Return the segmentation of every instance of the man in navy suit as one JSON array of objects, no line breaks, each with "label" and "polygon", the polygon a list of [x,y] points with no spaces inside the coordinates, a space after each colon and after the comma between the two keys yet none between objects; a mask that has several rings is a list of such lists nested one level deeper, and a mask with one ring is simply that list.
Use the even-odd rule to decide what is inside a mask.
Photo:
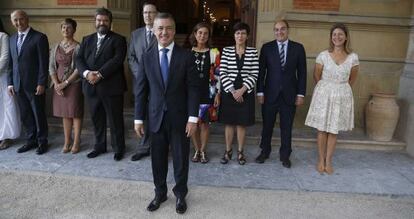
[{"label": "man in navy suit", "polygon": [[82,79],[82,88],[89,106],[92,120],[94,126],[95,140],[94,149],[86,156],[89,158],[94,158],[107,151],[106,133],[107,127],[106,122],[108,118],[111,135],[111,143],[114,153],[114,160],[118,161],[122,159],[125,151],[124,127],[123,108],[123,95],[126,90],[126,83],[123,64],[126,55],[127,47],[126,38],[110,30],[112,21],[112,12],[105,8],[98,8],[95,14],[95,25],[97,32],[83,38],[76,61],[78,71]]},{"label": "man in navy suit", "polygon": [[9,38],[10,52],[10,71],[8,79],[8,91],[10,95],[16,95],[20,109],[21,119],[26,131],[26,144],[19,148],[16,152],[21,153],[37,147],[36,153],[40,155],[46,152],[48,148],[48,126],[45,111],[45,90],[47,82],[48,72],[49,50],[48,40],[46,35],[35,30],[29,26],[29,19],[27,13],[21,10],[17,10],[11,13],[11,20],[13,25],[18,31]]},{"label": "man in navy suit", "polygon": [[151,137],[151,152],[152,168],[155,187],[155,197],[147,207],[147,211],[154,211],[158,209],[161,203],[167,199],[167,187],[166,180],[168,168],[168,155],[170,147],[173,159],[174,175],[176,184],[173,190],[176,197],[176,212],[181,214],[185,212],[187,208],[185,197],[188,192],[187,184],[189,165],[189,138],[193,135],[197,128],[199,97],[199,81],[192,53],[174,44],[175,28],[175,21],[169,13],[159,13],[155,19],[153,28],[158,44],[143,54],[142,63],[138,72],[135,96],[135,131],[140,138],[145,134],[143,122],[147,112],[149,120],[148,124]]},{"label": "man in navy suit", "polygon": [[[144,3],[143,8],[143,18],[145,23],[145,27],[139,28],[132,32],[130,42],[128,53],[128,61],[131,72],[133,76],[133,86],[137,85],[136,84],[136,80],[139,68],[139,65],[141,65],[142,59],[142,54],[148,49],[157,44],[157,41],[152,29],[155,17],[158,13],[155,5],[151,3]],[[132,162],[133,161],[139,160],[144,157],[149,156],[150,152],[150,145],[149,130],[147,124],[144,136],[140,141],[137,147],[137,151],[131,158]]]},{"label": "man in navy suit", "polygon": [[290,155],[292,151],[291,144],[292,128],[296,107],[303,105],[306,88],[306,77],[307,73],[306,66],[306,55],[303,45],[288,39],[289,26],[287,20],[277,20],[274,25],[274,29],[276,40],[264,44],[261,49],[259,61],[260,68],[257,86],[257,95],[258,101],[262,106],[263,127],[260,146],[262,150],[260,154],[256,159],[256,163],[262,163],[268,158],[271,151],[271,141],[273,129],[277,114],[279,113],[281,138],[281,146],[279,151],[281,164],[287,168],[291,167]]}]

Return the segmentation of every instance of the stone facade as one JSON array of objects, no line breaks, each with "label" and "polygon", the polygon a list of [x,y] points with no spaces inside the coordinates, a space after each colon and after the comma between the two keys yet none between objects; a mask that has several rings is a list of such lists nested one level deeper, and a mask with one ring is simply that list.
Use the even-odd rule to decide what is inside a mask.
[{"label": "stone facade", "polygon": [[[290,39],[303,43],[307,52],[308,72],[308,84],[305,107],[298,108],[295,127],[304,128],[304,122],[310,101],[314,84],[312,75],[315,58],[319,52],[327,48],[329,43],[329,30],[334,22],[343,22],[347,24],[351,33],[351,46],[359,56],[361,64],[357,81],[353,88],[355,101],[356,115],[356,128],[364,129],[364,108],[372,92],[391,92],[398,93],[401,110],[401,116],[396,137],[407,142],[409,152],[414,154],[414,138],[412,134],[414,130],[414,91],[412,87],[414,83],[414,34],[413,25],[414,4],[412,0],[347,0],[317,1],[321,3],[310,5],[302,0],[259,0],[257,7],[257,17],[256,46],[259,50],[264,43],[274,39],[273,24],[276,17],[282,17],[288,20],[290,24]],[[136,10],[136,0],[88,0],[89,4],[62,4],[62,2],[76,3],[76,0],[10,0],[8,1],[0,1],[0,17],[10,34],[15,31],[11,25],[9,15],[15,8],[20,8],[26,11],[30,17],[30,25],[48,35],[50,44],[61,40],[60,23],[64,17],[72,17],[78,21],[78,28],[75,37],[80,42],[83,36],[95,31],[93,15],[96,8],[104,6],[110,9],[114,13],[113,30],[129,38],[131,30],[135,29],[137,17]],[[128,106],[132,99],[132,93],[128,92],[125,102]],[[261,119],[259,105],[256,111],[256,118]],[[131,80],[127,72],[129,87],[131,87]],[[323,2],[331,2],[324,6]]]},{"label": "stone facade", "polygon": [[359,56],[360,62],[360,70],[356,83],[353,88],[355,101],[355,122],[357,128],[364,128],[364,108],[372,92],[389,92],[398,93],[402,73],[406,62],[407,48],[409,43],[413,2],[409,0],[381,0],[377,1],[363,0],[359,1],[353,0],[343,0],[339,2],[339,9],[335,11],[326,11],[326,8],[304,9],[298,9],[294,2],[302,2],[293,0],[264,0],[259,2],[257,38],[256,45],[259,49],[262,44],[274,39],[273,24],[275,18],[280,17],[287,19],[290,25],[290,39],[303,43],[307,53],[308,71],[308,77],[306,101],[306,106],[298,109],[294,127],[303,127],[304,122],[311,98],[314,85],[313,78],[313,71],[315,59],[319,52],[329,47],[329,30],[334,22],[343,22],[350,28],[351,46]]}]

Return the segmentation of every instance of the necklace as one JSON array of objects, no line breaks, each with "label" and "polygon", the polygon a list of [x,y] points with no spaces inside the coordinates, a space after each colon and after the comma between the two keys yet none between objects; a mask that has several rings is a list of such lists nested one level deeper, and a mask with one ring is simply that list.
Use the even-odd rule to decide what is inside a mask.
[{"label": "necklace", "polygon": [[63,42],[63,40],[60,44],[60,45],[65,51],[66,49],[67,51],[68,47],[69,49],[72,44],[71,42]]},{"label": "necklace", "polygon": [[[194,54],[196,58],[196,61],[195,61],[199,75],[200,78],[204,78],[204,74],[203,72],[206,55],[206,53],[202,53],[196,52]],[[201,56],[201,59],[199,59],[199,56]]]}]

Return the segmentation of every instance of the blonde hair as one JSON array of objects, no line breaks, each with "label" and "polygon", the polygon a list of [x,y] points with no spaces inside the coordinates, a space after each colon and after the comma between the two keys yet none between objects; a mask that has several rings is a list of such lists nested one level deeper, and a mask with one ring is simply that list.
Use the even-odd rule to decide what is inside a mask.
[{"label": "blonde hair", "polygon": [[344,51],[348,54],[349,54],[353,51],[352,50],[350,46],[350,36],[349,31],[346,25],[342,23],[337,23],[333,25],[330,30],[330,37],[329,46],[330,44],[328,51],[331,52],[332,52],[334,48],[334,44],[332,42],[332,35],[335,29],[339,29],[343,31],[345,33],[346,39],[344,45]]}]

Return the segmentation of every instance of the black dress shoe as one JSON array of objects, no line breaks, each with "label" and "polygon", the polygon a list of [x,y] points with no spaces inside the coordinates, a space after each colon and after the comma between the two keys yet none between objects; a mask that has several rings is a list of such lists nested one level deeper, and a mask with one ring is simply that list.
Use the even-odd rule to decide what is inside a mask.
[{"label": "black dress shoe", "polygon": [[40,144],[38,148],[36,150],[36,154],[40,155],[46,153],[48,149],[48,145],[46,144]]},{"label": "black dress shoe", "polygon": [[94,158],[100,155],[101,154],[106,152],[102,152],[95,150],[94,150],[89,153],[87,155],[88,158]]},{"label": "black dress shoe", "polygon": [[185,213],[187,209],[187,205],[185,199],[183,198],[177,198],[176,203],[176,212],[179,214],[183,214]]},{"label": "black dress shoe", "polygon": [[30,150],[37,147],[39,145],[35,144],[28,144],[24,145],[22,147],[18,148],[17,153],[22,153]]},{"label": "black dress shoe", "polygon": [[164,196],[160,196],[162,197],[156,196],[155,197],[150,203],[147,208],[147,210],[152,212],[153,211],[157,210],[160,207],[161,203],[165,202],[167,200],[167,196],[166,195]]},{"label": "black dress shoe", "polygon": [[115,161],[119,161],[123,158],[124,154],[125,153],[119,152],[114,154],[114,159]]},{"label": "black dress shoe", "polygon": [[290,168],[291,166],[291,161],[288,159],[284,159],[286,160],[282,160],[282,166],[286,168]]},{"label": "black dress shoe", "polygon": [[138,153],[134,154],[131,158],[131,161],[137,161],[145,157],[150,155],[150,154],[149,152],[146,152],[142,153]]},{"label": "black dress shoe", "polygon": [[256,163],[264,163],[266,159],[270,158],[269,157],[269,155],[265,155],[264,153],[260,153],[258,157],[255,159]]}]

